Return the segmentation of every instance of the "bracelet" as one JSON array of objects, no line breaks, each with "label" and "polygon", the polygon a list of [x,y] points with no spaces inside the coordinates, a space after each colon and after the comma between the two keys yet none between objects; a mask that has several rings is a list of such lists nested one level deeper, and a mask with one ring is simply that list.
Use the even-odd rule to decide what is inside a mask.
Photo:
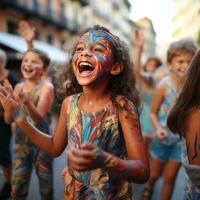
[{"label": "bracelet", "polygon": [[24,107],[23,107],[21,104],[13,114],[13,120],[15,121],[19,119],[25,119],[26,115]]}]

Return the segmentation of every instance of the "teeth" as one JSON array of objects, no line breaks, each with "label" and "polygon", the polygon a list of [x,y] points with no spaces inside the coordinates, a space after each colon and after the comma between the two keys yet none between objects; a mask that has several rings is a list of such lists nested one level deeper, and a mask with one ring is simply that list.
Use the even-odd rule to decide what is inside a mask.
[{"label": "teeth", "polygon": [[81,68],[83,66],[87,66],[92,67],[92,65],[90,63],[86,62],[81,62],[80,64]]}]

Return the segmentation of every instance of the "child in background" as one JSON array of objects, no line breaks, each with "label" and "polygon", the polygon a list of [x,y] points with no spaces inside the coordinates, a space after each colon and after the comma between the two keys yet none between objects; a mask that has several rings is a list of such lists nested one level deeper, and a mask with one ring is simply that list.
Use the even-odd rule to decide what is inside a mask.
[{"label": "child in background", "polygon": [[182,139],[182,163],[188,175],[187,180],[187,184],[186,184],[184,200],[200,200],[200,148],[199,150],[200,139],[199,134],[200,136],[200,51],[199,49],[194,58],[186,75],[178,97],[175,104],[171,110],[167,122],[168,126],[172,132],[180,135]]},{"label": "child in background", "polygon": [[[48,122],[47,115],[51,108],[54,97],[54,90],[53,86],[50,82],[46,80],[44,75],[50,63],[50,60],[46,53],[36,49],[29,49],[24,53],[21,65],[21,72],[23,77],[23,81],[17,84],[14,89],[13,93],[14,99],[22,104],[27,113],[26,120],[31,124],[47,134],[49,134],[49,126]],[[15,148],[13,165],[12,174],[12,188],[11,199],[26,199],[28,194],[29,185],[31,176],[32,168],[34,166],[36,171],[36,175],[38,176],[41,199],[45,200],[49,200],[53,199],[53,173],[52,158],[32,144],[28,137],[23,134],[23,130],[17,124],[16,128],[15,141]],[[28,31],[29,27],[24,27],[25,23],[19,25],[24,28],[22,36],[27,40],[28,47],[31,47],[32,39],[30,38],[35,36],[32,32],[32,36],[28,38],[30,31]],[[7,123],[11,123],[13,118],[5,113],[4,116]],[[31,44],[28,44],[29,40]],[[27,32],[25,31],[27,28]]]},{"label": "child in background", "polygon": [[[181,144],[180,137],[174,134],[168,130],[166,124],[168,115],[176,96],[176,91],[180,84],[180,81],[188,67],[191,60],[195,54],[196,48],[192,41],[186,40],[181,40],[170,44],[167,54],[167,60],[170,71],[169,75],[163,78],[159,83],[156,88],[155,95],[153,98],[150,117],[155,128],[156,136],[152,139],[151,156],[151,172],[150,179],[146,186],[141,199],[143,200],[147,200],[151,199],[151,196],[155,182],[163,173],[163,184],[160,197],[161,200],[170,200],[172,193],[173,193],[174,185],[178,171],[181,165]],[[163,172],[164,166],[165,167],[164,174]]]},{"label": "child in background", "polygon": [[131,66],[130,58],[127,47],[119,38],[111,33],[106,28],[96,25],[85,32],[81,37],[74,49],[70,63],[70,71],[66,75],[70,75],[67,80],[65,96],[67,96],[63,102],[57,127],[53,136],[48,136],[30,125],[24,116],[24,112],[21,104],[14,100],[5,89],[1,87],[0,98],[6,113],[11,116],[11,109],[15,113],[12,117],[23,131],[32,141],[36,145],[51,156],[59,156],[68,144],[67,159],[68,157],[68,166],[65,172],[65,199],[70,200],[78,200],[82,199],[86,200],[93,199],[99,200],[124,199],[128,200],[133,199],[132,194],[132,190],[130,182],[142,183],[146,182],[149,176],[149,165],[148,156],[141,134],[140,126],[137,109],[139,105],[139,97],[138,92],[135,87],[135,81]]},{"label": "child in background", "polygon": [[159,69],[162,63],[161,60],[156,57],[149,57],[146,61],[142,69],[141,65],[141,59],[144,43],[144,38],[142,32],[138,31],[136,31],[134,37],[135,48],[135,52],[134,69],[136,74],[138,86],[142,94],[142,98],[143,102],[142,107],[142,111],[140,117],[141,126],[142,132],[147,149],[149,150],[150,146],[151,140],[152,139],[154,130],[149,116],[150,114],[150,107],[152,99],[154,95],[155,86],[154,73],[155,73],[157,69]]},{"label": "child in background", "polygon": [[[10,197],[11,189],[11,156],[10,147],[12,132],[11,126],[5,123],[3,115],[3,112],[1,104],[0,105],[0,152],[0,165],[1,165],[5,181],[5,182],[0,192],[0,199],[5,199]],[[3,83],[3,81],[8,80],[14,88],[15,84],[16,86],[17,81],[15,78],[5,67],[7,59],[6,53],[1,49],[0,50],[0,83]]]}]

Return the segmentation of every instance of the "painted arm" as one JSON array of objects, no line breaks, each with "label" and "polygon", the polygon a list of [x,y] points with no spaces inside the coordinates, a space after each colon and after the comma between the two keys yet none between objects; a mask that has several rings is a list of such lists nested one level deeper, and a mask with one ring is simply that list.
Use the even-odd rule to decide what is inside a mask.
[{"label": "painted arm", "polygon": [[137,183],[143,183],[147,181],[148,180],[150,171],[149,166],[149,161],[148,156],[142,136],[141,131],[139,119],[135,108],[132,104],[125,102],[123,98],[119,103],[120,103],[121,109],[119,109],[119,119],[123,133],[125,141],[127,156],[128,156],[128,160],[122,160],[113,156],[111,157],[110,164],[115,163],[114,167],[107,166],[108,170],[112,172],[116,175],[120,176],[129,181]]}]

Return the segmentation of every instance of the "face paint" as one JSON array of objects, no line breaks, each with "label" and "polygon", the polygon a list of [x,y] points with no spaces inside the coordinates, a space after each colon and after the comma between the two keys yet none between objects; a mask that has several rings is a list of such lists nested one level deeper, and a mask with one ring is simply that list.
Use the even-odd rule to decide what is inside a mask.
[{"label": "face paint", "polygon": [[89,84],[100,79],[103,79],[108,77],[113,64],[113,60],[112,51],[110,44],[111,39],[109,35],[102,31],[92,31],[83,35],[78,44],[76,48],[75,53],[72,60],[72,64],[74,72],[79,83],[79,84],[84,85]]},{"label": "face paint", "polygon": [[22,74],[25,79],[35,80],[39,78],[41,78],[40,77],[44,71],[43,67],[44,65],[41,59],[37,53],[33,52],[29,51],[31,52],[28,52],[24,55],[21,66],[21,70]]}]

